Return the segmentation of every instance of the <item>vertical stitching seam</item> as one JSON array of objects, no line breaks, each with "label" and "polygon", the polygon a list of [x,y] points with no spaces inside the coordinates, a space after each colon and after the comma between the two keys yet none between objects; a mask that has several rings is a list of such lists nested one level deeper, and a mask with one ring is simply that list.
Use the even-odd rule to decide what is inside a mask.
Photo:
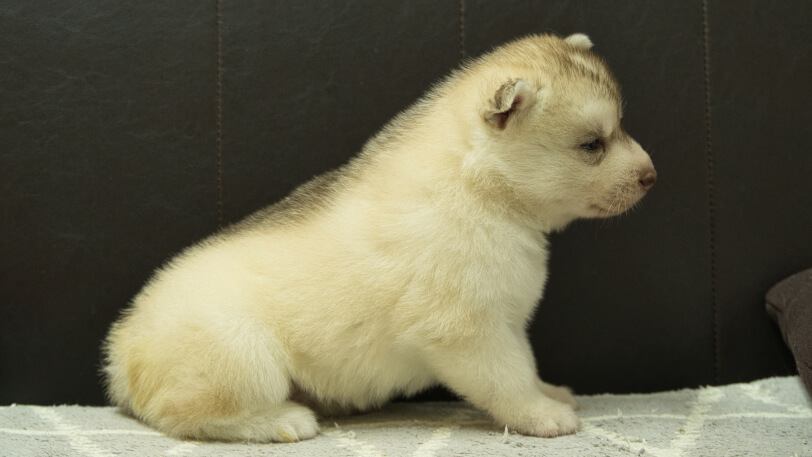
[{"label": "vertical stitching seam", "polygon": [[223,224],[223,183],[222,160],[222,56],[222,17],[220,0],[215,0],[216,18],[216,154],[217,158],[216,162],[217,202],[217,218],[218,228],[222,228]]},{"label": "vertical stitching seam", "polygon": [[708,8],[707,0],[701,0],[702,14],[702,29],[703,53],[705,109],[705,149],[707,172],[707,186],[708,204],[711,288],[711,299],[713,334],[714,380],[717,385],[720,381],[720,360],[718,328],[717,278],[716,273],[716,240],[715,207],[714,163],[712,145],[711,122],[710,56]]},{"label": "vertical stitching seam", "polygon": [[459,3],[459,54],[460,60],[465,59],[465,23],[464,19],[465,5],[465,0],[460,0]]}]

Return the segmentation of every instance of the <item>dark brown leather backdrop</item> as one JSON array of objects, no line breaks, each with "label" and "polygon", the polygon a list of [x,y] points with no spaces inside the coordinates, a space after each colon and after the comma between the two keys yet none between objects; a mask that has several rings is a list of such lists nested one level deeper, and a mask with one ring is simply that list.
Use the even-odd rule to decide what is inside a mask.
[{"label": "dark brown leather backdrop", "polygon": [[467,56],[475,56],[508,39],[535,32],[588,33],[625,88],[625,127],[651,153],[661,179],[638,210],[611,221],[579,222],[553,237],[550,285],[530,332],[543,376],[584,393],[646,391],[739,381],[794,372],[793,362],[763,307],[763,293],[778,280],[812,265],[812,156],[809,76],[812,72],[812,3],[802,0],[764,3],[756,0],[652,1],[377,1],[116,1],[0,1],[0,353],[0,403],[103,403],[98,374],[99,344],[110,323],[156,267],[181,248],[279,198],[304,181],[347,160],[369,136]]}]

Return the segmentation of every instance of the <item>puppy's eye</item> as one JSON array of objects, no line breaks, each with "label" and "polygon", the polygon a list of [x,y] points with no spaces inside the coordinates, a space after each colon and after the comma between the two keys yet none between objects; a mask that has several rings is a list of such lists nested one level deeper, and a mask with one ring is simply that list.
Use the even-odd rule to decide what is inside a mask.
[{"label": "puppy's eye", "polygon": [[602,140],[598,139],[593,140],[593,141],[581,144],[579,147],[588,152],[596,152],[600,150],[603,145]]}]

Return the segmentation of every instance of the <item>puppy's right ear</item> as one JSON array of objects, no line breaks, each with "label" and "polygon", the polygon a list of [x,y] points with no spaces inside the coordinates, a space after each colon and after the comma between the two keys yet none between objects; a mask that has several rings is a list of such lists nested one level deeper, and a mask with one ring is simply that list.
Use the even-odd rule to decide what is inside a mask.
[{"label": "puppy's right ear", "polygon": [[485,120],[493,127],[499,130],[504,130],[511,121],[518,117],[536,102],[536,92],[526,81],[519,79],[512,79],[503,84],[496,92],[494,96],[489,102],[484,114]]},{"label": "puppy's right ear", "polygon": [[587,35],[579,33],[570,35],[564,40],[572,46],[587,51],[593,47],[593,43]]}]

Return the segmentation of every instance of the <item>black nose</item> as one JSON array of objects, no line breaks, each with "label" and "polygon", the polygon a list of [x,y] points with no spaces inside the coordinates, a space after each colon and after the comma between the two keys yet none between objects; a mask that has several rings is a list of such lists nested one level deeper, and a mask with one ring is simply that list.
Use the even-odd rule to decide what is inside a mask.
[{"label": "black nose", "polygon": [[657,174],[655,170],[651,169],[643,173],[639,179],[639,182],[643,189],[647,191],[656,183],[657,179]]}]

